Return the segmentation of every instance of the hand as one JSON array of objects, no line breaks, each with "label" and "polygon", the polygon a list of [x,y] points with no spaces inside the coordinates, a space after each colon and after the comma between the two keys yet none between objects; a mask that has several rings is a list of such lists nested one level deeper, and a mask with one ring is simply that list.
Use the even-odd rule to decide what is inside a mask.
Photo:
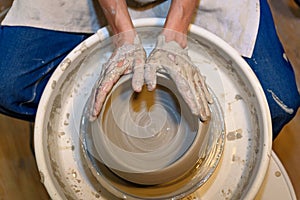
[{"label": "hand", "polygon": [[91,121],[95,120],[98,116],[100,112],[107,95],[111,90],[113,86],[119,79],[123,74],[133,73],[132,84],[133,91],[140,92],[144,83],[144,68],[146,56],[146,53],[137,34],[132,37],[133,32],[130,33],[121,33],[118,37],[114,42],[117,47],[106,64],[103,65],[102,72],[96,88],[94,92],[94,97],[92,105],[92,112],[90,118]]},{"label": "hand", "polygon": [[170,77],[174,82],[183,98],[190,108],[192,113],[200,117],[201,121],[207,121],[210,117],[210,111],[207,103],[213,103],[213,100],[206,86],[205,79],[201,74],[197,67],[192,63],[188,55],[187,48],[182,48],[178,43],[174,41],[166,42],[165,37],[162,33],[158,38],[157,43],[155,49],[151,53],[149,57],[146,61],[145,70],[145,81],[147,85],[148,90],[151,91],[155,89],[156,85],[156,72],[164,73]]}]

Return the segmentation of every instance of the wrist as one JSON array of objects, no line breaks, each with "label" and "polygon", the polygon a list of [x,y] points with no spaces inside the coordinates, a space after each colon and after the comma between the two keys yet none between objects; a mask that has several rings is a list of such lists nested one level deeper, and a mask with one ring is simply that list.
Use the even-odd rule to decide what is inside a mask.
[{"label": "wrist", "polygon": [[125,31],[118,34],[114,35],[113,40],[115,47],[119,47],[125,44],[140,44],[140,40],[137,33],[135,29],[130,30],[126,31]]},{"label": "wrist", "polygon": [[113,34],[120,34],[124,32],[133,33],[135,32],[134,26],[133,25],[131,19],[122,18],[122,16],[117,16],[114,20],[113,24],[112,22],[111,25]]},{"label": "wrist", "polygon": [[98,0],[102,8],[104,14],[112,30],[113,34],[119,34],[119,33],[132,30],[134,27],[129,14],[127,5],[125,0]]},{"label": "wrist", "polygon": [[[166,40],[172,40],[172,39],[179,43],[182,47],[186,47],[186,37],[182,37],[182,36],[186,36],[190,24],[192,20],[192,18],[195,12],[194,12],[197,6],[198,1],[196,0],[173,0],[166,20],[164,28],[167,30],[172,30],[175,32],[173,33],[164,33],[166,36]],[[181,34],[176,34],[179,33]]]},{"label": "wrist", "polygon": [[183,49],[187,47],[187,35],[185,33],[179,32],[169,29],[163,29],[162,33],[161,34],[165,36],[165,42],[167,42],[174,41],[180,45]]}]

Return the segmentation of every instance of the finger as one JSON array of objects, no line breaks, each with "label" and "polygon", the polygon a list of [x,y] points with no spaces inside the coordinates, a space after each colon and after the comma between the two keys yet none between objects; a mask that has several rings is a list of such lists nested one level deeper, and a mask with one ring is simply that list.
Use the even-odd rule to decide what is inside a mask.
[{"label": "finger", "polygon": [[137,92],[140,92],[144,83],[144,72],[145,60],[145,56],[141,56],[143,57],[137,58],[136,57],[135,61],[133,69],[132,86],[133,90]]},{"label": "finger", "polygon": [[145,82],[147,86],[148,91],[153,91],[156,87],[157,82],[156,71],[157,66],[154,64],[149,62],[145,64]]},{"label": "finger", "polygon": [[182,97],[187,104],[191,111],[194,115],[199,116],[200,113],[199,112],[198,106],[194,96],[195,96],[195,92],[193,90],[187,79],[180,74],[175,72],[175,73],[171,71],[170,75],[176,85],[177,88]]},{"label": "finger", "polygon": [[205,77],[201,75],[201,72],[196,68],[198,72],[199,83],[203,92],[204,92],[204,95],[208,103],[212,104],[213,102],[213,98],[211,94],[208,90],[208,88],[206,82]]},{"label": "finger", "polygon": [[205,94],[202,87],[200,83],[199,76],[199,75],[196,70],[195,72],[194,79],[193,81],[196,92],[196,93],[195,97],[198,105],[199,110],[200,118],[202,121],[205,121],[209,119],[211,114],[209,109],[207,100],[205,96]]},{"label": "finger", "polygon": [[96,92],[93,106],[92,110],[92,114],[91,119],[96,119],[98,116],[102,108],[104,102],[107,96],[107,95],[111,90],[114,84],[118,81],[120,77],[127,69],[130,64],[131,63],[127,60],[122,60],[124,61],[120,61],[117,63],[113,63],[114,66],[117,66],[110,71],[105,74],[99,86],[96,90]]},{"label": "finger", "polygon": [[113,85],[113,82],[111,81],[106,81],[108,82],[104,82],[101,86],[96,89],[96,92],[93,106],[91,119],[93,119],[93,120],[97,118],[102,108],[104,102],[108,93],[111,89]]}]

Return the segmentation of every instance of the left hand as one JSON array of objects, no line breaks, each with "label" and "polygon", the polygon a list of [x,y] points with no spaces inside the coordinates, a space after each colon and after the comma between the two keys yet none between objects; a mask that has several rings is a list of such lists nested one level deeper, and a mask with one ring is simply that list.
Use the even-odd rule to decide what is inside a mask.
[{"label": "left hand", "polygon": [[193,114],[200,116],[201,121],[207,121],[210,117],[210,111],[207,103],[213,103],[212,97],[207,88],[205,81],[205,79],[201,74],[198,68],[193,64],[188,55],[187,48],[183,48],[175,41],[165,42],[165,35],[161,34],[158,38],[157,43],[155,49],[151,53],[149,57],[146,61],[145,70],[145,81],[147,85],[148,90],[151,91],[155,89],[156,85],[156,72],[160,72],[170,76],[176,85],[179,91],[186,103],[187,103]]}]

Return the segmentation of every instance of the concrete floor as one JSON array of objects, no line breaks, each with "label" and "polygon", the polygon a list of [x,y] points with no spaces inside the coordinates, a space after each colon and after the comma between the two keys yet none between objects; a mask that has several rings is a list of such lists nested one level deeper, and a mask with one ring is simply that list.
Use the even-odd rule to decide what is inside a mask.
[{"label": "concrete floor", "polygon": [[[0,200],[5,199],[13,200],[34,199],[50,199],[45,189],[39,180],[39,176],[34,157],[30,149],[30,144],[29,123],[0,115],[0,130],[1,134],[0,145]],[[298,87],[300,86],[300,8],[291,0],[269,0],[275,20],[278,33],[286,51],[287,56],[293,65],[296,75]],[[300,134],[300,110],[296,116],[282,131],[273,144],[273,148],[285,167],[290,177],[296,191],[296,195],[300,198],[300,146],[300,137],[297,135]],[[10,4],[12,0],[0,0],[0,12],[6,9]],[[3,17],[0,15],[0,20]]]}]

